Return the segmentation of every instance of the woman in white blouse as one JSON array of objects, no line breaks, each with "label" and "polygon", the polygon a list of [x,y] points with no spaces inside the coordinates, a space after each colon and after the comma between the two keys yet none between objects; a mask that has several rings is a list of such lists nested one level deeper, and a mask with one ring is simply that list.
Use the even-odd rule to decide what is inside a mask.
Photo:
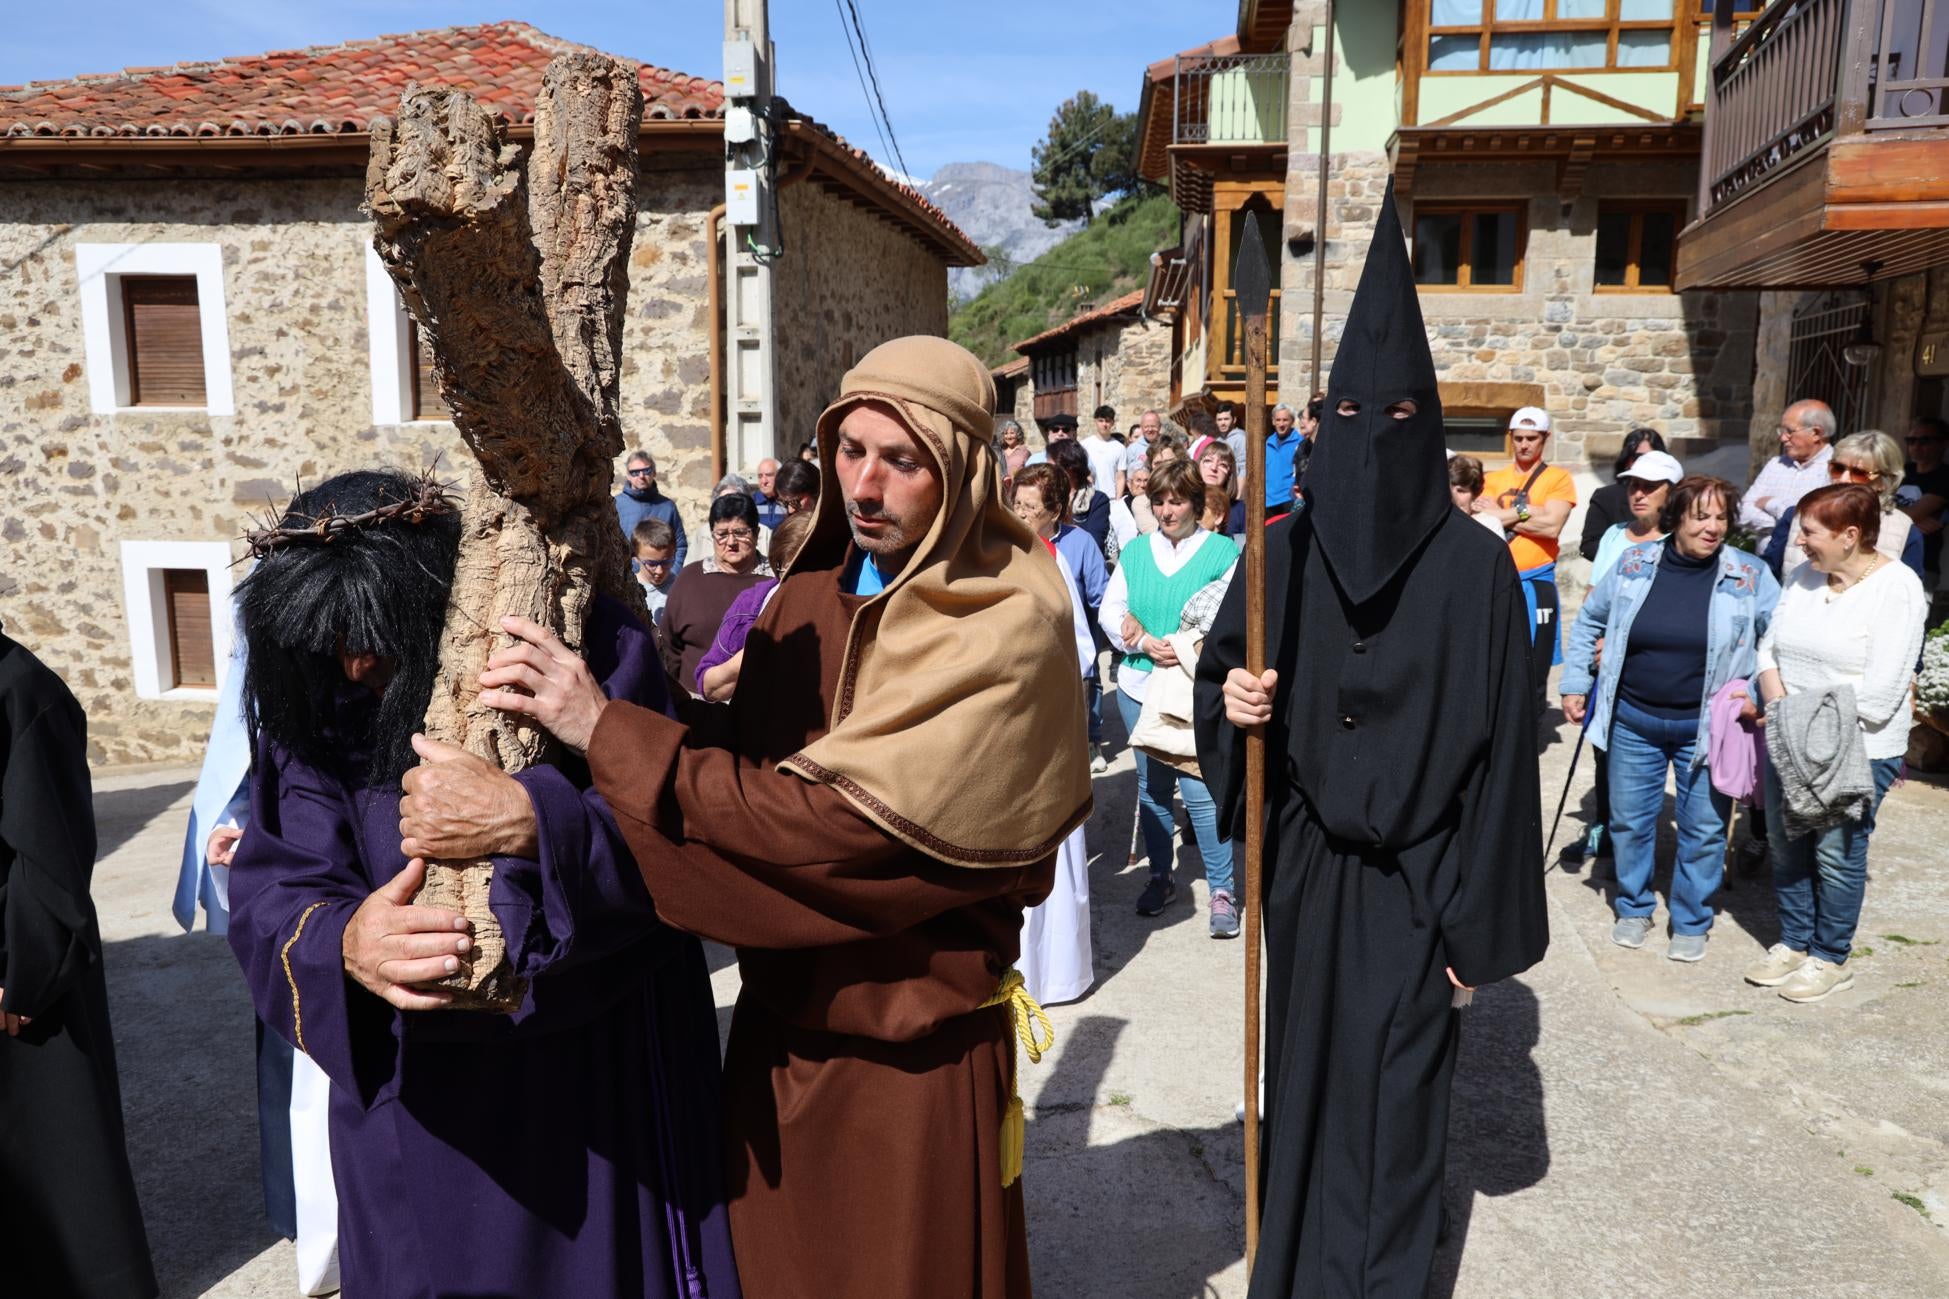
[{"label": "woman in white blouse", "polygon": [[1765,806],[1782,940],[1745,974],[1749,983],[1778,989],[1790,1001],[1815,1002],[1853,983],[1848,961],[1865,889],[1868,849],[1880,800],[1900,772],[1912,719],[1912,682],[1922,643],[1927,602],[1914,571],[1876,550],[1883,513],[1880,495],[1862,484],[1836,484],[1811,492],[1797,507],[1798,541],[1809,561],[1786,578],[1780,601],[1758,649],[1759,688],[1766,704],[1788,695],[1843,685],[1852,687],[1863,746],[1873,777],[1873,795],[1864,819],[1788,838],[1780,775],[1769,763]]}]

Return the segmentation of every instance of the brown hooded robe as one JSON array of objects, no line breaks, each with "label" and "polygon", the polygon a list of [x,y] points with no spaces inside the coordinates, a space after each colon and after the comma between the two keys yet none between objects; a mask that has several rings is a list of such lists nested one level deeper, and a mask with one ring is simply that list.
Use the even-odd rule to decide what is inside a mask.
[{"label": "brown hooded robe", "polygon": [[1055,562],[1001,504],[986,435],[993,388],[976,358],[944,340],[912,337],[877,347],[852,371],[818,427],[823,470],[832,483],[838,423],[852,406],[870,400],[898,415],[943,471],[943,507],[912,561],[873,598],[844,593],[851,549],[840,492],[826,491],[810,538],[752,632],[731,707],[693,706],[680,723],[623,703],[606,708],[587,753],[595,780],[636,855],[662,918],[679,927],[738,947],[742,984],[725,1061],[728,1179],[735,1248],[744,1290],[755,1298],[854,1296],[1000,1299],[1030,1294],[1021,1183],[1003,1186],[1003,1125],[1014,1082],[1014,1031],[1008,1009],[988,1005],[1018,955],[1022,911],[1048,894],[1057,846],[1090,810],[1084,723],[1065,594]]}]

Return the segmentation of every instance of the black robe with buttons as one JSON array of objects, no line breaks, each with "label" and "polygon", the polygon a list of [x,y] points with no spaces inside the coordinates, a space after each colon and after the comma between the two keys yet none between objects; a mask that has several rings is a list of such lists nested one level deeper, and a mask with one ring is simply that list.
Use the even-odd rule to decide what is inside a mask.
[{"label": "black robe with buttons", "polygon": [[24,648],[0,633],[0,973],[0,1008],[33,1019],[17,1036],[0,1035],[0,1294],[78,1299],[145,1299],[158,1293],[128,1159],[99,930],[89,891],[96,846],[84,713],[61,680]]},{"label": "black robe with buttons", "polygon": [[[1279,672],[1273,721],[1267,729],[1267,841],[1263,888],[1267,958],[1266,1122],[1262,1134],[1262,1232],[1251,1296],[1419,1296],[1425,1291],[1439,1229],[1449,1090],[1458,1037],[1447,967],[1469,986],[1507,978],[1539,961],[1546,945],[1537,753],[1526,652],[1529,623],[1507,547],[1452,508],[1380,592],[1356,606],[1345,599],[1314,535],[1315,511],[1267,530],[1268,664]],[[1199,758],[1219,809],[1221,834],[1244,835],[1243,736],[1224,720],[1222,681],[1245,660],[1244,581],[1234,581],[1198,664],[1197,719]]]}]

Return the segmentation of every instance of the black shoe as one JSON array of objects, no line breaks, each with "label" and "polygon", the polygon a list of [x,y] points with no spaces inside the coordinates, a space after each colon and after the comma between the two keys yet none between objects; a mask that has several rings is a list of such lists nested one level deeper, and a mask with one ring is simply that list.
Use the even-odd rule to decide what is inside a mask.
[{"label": "black shoe", "polygon": [[1736,871],[1739,876],[1745,878],[1752,878],[1765,868],[1768,858],[1768,842],[1763,839],[1751,839],[1740,845],[1736,853]]},{"label": "black shoe", "polygon": [[1162,913],[1173,900],[1176,892],[1175,884],[1169,876],[1151,875],[1136,905],[1137,914],[1144,916],[1154,916]]}]

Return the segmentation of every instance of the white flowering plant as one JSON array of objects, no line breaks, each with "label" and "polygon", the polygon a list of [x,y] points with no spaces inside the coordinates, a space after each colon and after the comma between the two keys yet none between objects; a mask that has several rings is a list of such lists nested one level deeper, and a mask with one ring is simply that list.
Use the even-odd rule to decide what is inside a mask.
[{"label": "white flowering plant", "polygon": [[1919,709],[1929,712],[1949,714],[1949,620],[1945,622],[1926,635],[1921,670],[1918,681],[1916,699]]}]

